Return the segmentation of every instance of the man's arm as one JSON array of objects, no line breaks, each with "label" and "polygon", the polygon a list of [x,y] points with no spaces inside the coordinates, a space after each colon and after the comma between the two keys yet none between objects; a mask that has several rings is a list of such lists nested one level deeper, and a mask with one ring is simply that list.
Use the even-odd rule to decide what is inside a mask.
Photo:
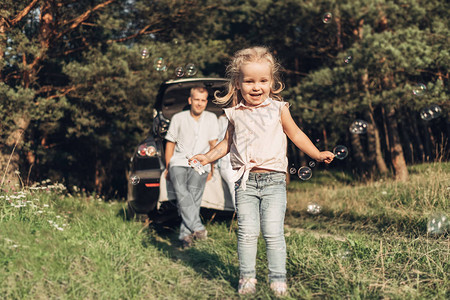
[{"label": "man's arm", "polygon": [[173,155],[175,147],[176,144],[174,142],[168,141],[167,140],[165,150],[165,154],[166,170],[168,171],[170,160]]}]

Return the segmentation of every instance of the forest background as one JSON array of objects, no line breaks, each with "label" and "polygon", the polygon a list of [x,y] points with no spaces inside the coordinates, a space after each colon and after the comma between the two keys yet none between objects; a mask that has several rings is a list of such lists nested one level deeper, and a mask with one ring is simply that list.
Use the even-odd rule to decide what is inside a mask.
[{"label": "forest background", "polygon": [[[281,62],[286,86],[283,96],[291,105],[291,111],[298,124],[321,149],[330,149],[339,144],[346,145],[350,150],[349,158],[335,163],[336,167],[346,170],[363,179],[393,174],[398,180],[408,180],[407,164],[448,160],[450,129],[448,92],[450,56],[449,21],[450,3],[438,0],[351,0],[336,1],[300,0],[222,1],[202,0],[180,1],[102,0],[3,0],[0,9],[0,151],[1,189],[14,189],[16,184],[25,185],[46,179],[111,197],[125,197],[128,165],[135,147],[150,133],[152,122],[152,108],[159,85],[166,80],[176,78],[175,68],[192,62],[198,69],[197,77],[223,77],[227,63],[236,50],[253,45],[267,45]],[[290,143],[288,151],[290,161],[298,167],[308,159]],[[367,134],[352,134],[348,127],[357,118],[368,122]],[[421,111],[434,104],[441,109],[440,116],[431,120],[421,119]],[[153,62],[158,57],[164,58],[167,67],[163,72],[154,69]],[[142,58],[142,49],[147,49],[147,56]]]}]

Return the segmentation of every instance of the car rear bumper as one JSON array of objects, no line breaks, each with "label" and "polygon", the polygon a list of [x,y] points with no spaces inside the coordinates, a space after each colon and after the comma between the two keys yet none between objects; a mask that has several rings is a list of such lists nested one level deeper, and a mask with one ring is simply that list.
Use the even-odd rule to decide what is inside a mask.
[{"label": "car rear bumper", "polygon": [[130,174],[130,178],[135,175],[140,180],[134,180],[134,182],[128,182],[128,201],[135,211],[140,214],[148,214],[156,208],[158,201],[160,193],[160,186],[161,170],[143,170],[139,171],[135,171]]}]

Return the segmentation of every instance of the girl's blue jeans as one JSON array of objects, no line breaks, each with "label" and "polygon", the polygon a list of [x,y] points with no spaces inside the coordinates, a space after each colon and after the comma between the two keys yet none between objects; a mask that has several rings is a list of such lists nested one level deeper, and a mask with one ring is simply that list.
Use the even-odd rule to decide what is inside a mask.
[{"label": "girl's blue jeans", "polygon": [[255,266],[256,262],[257,246],[260,229],[266,243],[266,247],[270,282],[286,281],[286,245],[284,237],[284,220],[286,208],[286,187],[285,174],[278,172],[270,172],[268,173],[250,173],[245,192],[240,185],[236,190],[236,208],[238,219],[238,254],[241,278],[255,278],[256,274]]}]

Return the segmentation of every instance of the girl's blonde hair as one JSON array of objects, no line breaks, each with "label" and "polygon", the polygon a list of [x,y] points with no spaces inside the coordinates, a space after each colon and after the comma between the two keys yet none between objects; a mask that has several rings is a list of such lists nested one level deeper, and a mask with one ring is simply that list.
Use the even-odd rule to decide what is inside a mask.
[{"label": "girl's blonde hair", "polygon": [[218,92],[217,90],[214,95],[215,99],[214,102],[219,105],[226,106],[230,104],[234,106],[243,101],[243,97],[237,87],[240,75],[241,66],[246,63],[253,62],[260,62],[265,61],[270,64],[272,73],[272,81],[273,83],[271,87],[269,96],[276,100],[282,101],[281,95],[277,95],[284,89],[284,85],[280,79],[280,65],[266,47],[260,46],[255,46],[257,47],[246,48],[236,52],[226,69],[226,75],[230,80],[227,89],[227,94],[222,97],[217,96]]}]

